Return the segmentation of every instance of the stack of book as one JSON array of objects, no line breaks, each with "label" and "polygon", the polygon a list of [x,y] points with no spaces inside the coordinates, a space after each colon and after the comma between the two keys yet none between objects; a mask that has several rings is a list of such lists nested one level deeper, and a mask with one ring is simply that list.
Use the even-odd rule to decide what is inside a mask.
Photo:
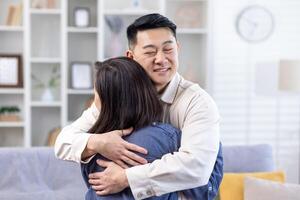
[{"label": "stack of book", "polygon": [[8,10],[8,12],[6,20],[6,25],[9,26],[18,26],[22,25],[22,20],[23,4],[21,3],[14,5],[9,5]]}]

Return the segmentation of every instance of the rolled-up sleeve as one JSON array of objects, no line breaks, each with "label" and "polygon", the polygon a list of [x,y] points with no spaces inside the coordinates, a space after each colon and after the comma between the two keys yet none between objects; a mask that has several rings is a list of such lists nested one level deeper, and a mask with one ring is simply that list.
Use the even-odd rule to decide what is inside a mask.
[{"label": "rolled-up sleeve", "polygon": [[[130,187],[136,199],[143,199],[152,196],[158,196],[167,193],[193,188],[207,184],[211,175],[218,151],[220,138],[219,133],[219,114],[216,105],[209,95],[205,93],[203,94],[196,93],[196,94],[181,102],[182,104],[186,103],[186,106],[179,104],[178,112],[183,118],[178,117],[173,119],[178,121],[171,121],[172,124],[179,124],[180,129],[182,130],[181,145],[179,151],[172,154],[164,155],[161,159],[145,165],[137,166],[127,169],[126,172]],[[177,115],[171,112],[171,117]]]},{"label": "rolled-up sleeve", "polygon": [[55,149],[54,147],[56,157],[60,159],[73,161],[77,162],[81,162],[81,157],[82,153],[86,147],[88,140],[91,135],[88,131],[94,124],[99,114],[99,112],[94,103],[92,106],[83,112],[80,118],[79,118],[74,122],[68,126],[64,127],[58,136],[55,143]]}]

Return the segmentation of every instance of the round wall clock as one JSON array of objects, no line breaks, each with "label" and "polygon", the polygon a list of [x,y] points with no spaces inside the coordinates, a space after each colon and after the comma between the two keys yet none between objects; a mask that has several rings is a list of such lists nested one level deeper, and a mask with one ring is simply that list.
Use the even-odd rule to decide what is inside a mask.
[{"label": "round wall clock", "polygon": [[273,15],[272,14],[269,10],[262,6],[254,5],[245,8],[241,11],[237,17],[236,22],[236,27],[237,31],[241,38],[248,42],[253,42],[255,43],[263,41],[270,37],[273,32],[275,24]]}]

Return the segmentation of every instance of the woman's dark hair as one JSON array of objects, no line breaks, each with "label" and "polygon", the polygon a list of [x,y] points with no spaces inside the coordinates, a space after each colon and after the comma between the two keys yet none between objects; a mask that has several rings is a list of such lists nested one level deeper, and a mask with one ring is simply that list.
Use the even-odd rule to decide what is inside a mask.
[{"label": "woman's dark hair", "polygon": [[137,41],[136,35],[137,37],[137,32],[140,31],[151,29],[160,28],[169,28],[176,39],[176,30],[177,26],[170,20],[166,17],[157,13],[155,13],[151,14],[145,15],[135,20],[132,24],[128,26],[127,31],[127,33],[128,45],[131,50],[136,43]]},{"label": "woman's dark hair", "polygon": [[101,104],[100,114],[95,124],[89,131],[91,133],[102,133],[120,129],[124,129],[132,127],[138,129],[148,125],[155,121],[161,121],[162,113],[162,107],[158,98],[157,93],[151,80],[146,73],[142,66],[132,59],[126,57],[110,58],[103,62],[96,62],[95,64],[96,68],[95,89],[100,98]]}]

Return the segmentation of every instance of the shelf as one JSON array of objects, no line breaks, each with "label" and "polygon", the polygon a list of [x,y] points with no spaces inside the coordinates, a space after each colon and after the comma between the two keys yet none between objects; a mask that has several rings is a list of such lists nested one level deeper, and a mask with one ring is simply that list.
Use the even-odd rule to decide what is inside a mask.
[{"label": "shelf", "polygon": [[191,2],[206,2],[209,0],[168,0],[166,1],[173,2],[184,2],[182,3]]},{"label": "shelf", "polygon": [[23,32],[23,30],[24,30],[22,26],[0,26],[0,31],[6,31],[19,32]]},{"label": "shelf", "polygon": [[61,62],[61,58],[53,58],[41,57],[37,58],[39,57],[33,57],[32,59],[31,57],[31,62],[34,63],[59,63]]},{"label": "shelf", "polygon": [[74,95],[79,94],[77,95],[85,94],[89,94],[89,95],[94,93],[94,90],[92,89],[68,89],[68,94],[73,94]]},{"label": "shelf", "polygon": [[207,29],[203,28],[179,28],[176,32],[179,34],[207,34],[208,30],[207,32]]},{"label": "shelf", "polygon": [[59,9],[31,9],[30,12],[32,14],[36,14],[41,15],[39,14],[44,15],[49,15],[47,14],[52,15],[57,15],[61,14],[61,10]]},{"label": "shelf", "polygon": [[0,128],[9,128],[22,127],[20,128],[24,127],[24,122],[0,122]]},{"label": "shelf", "polygon": [[111,9],[104,11],[104,15],[143,15],[153,13],[157,13],[157,11],[156,10],[152,10],[136,9]]},{"label": "shelf", "polygon": [[1,88],[0,90],[0,94],[24,94],[24,89],[23,88],[19,89],[18,87],[18,89],[12,88]]},{"label": "shelf", "polygon": [[48,102],[37,101],[33,101],[32,103],[31,101],[31,106],[34,107],[59,107],[61,106],[61,102],[60,101]]},{"label": "shelf", "polygon": [[[152,13],[162,13],[178,25],[177,31],[182,50],[180,54],[180,65],[184,65],[181,72],[188,77],[197,77],[193,80],[202,80],[201,84],[205,86],[207,60],[209,47],[206,43],[210,38],[209,21],[208,23],[210,4],[208,0],[141,0],[139,5],[134,5],[134,1],[128,0],[124,1],[116,0],[55,0],[56,4],[47,8],[45,4],[46,0],[37,0],[37,6],[33,5],[33,0],[4,0],[4,3],[0,0],[1,13],[0,34],[0,53],[18,53],[23,55],[23,77],[24,86],[20,88],[0,88],[0,104],[5,106],[16,105],[21,109],[22,122],[0,122],[0,136],[5,135],[4,139],[0,138],[0,147],[11,144],[28,147],[44,145],[49,131],[56,127],[62,127],[75,121],[93,100],[94,88],[84,89],[76,89],[72,87],[72,62],[89,62],[92,67],[94,61],[119,55],[123,55],[127,48],[126,27],[140,16]],[[22,21],[14,26],[6,26],[9,5],[23,2]],[[31,75],[37,76],[42,82],[49,83],[55,67],[60,79],[56,87],[51,89],[52,99],[44,97],[44,88],[38,86],[38,82]],[[85,7],[89,9],[89,27],[75,27],[74,10],[79,7]],[[184,12],[182,17],[176,17],[179,12]],[[113,32],[118,32],[119,38]],[[181,11],[181,7],[187,7]]]},{"label": "shelf", "polygon": [[84,28],[72,27],[68,27],[68,32],[73,33],[97,33],[98,29],[97,31],[97,27],[88,27]]}]

